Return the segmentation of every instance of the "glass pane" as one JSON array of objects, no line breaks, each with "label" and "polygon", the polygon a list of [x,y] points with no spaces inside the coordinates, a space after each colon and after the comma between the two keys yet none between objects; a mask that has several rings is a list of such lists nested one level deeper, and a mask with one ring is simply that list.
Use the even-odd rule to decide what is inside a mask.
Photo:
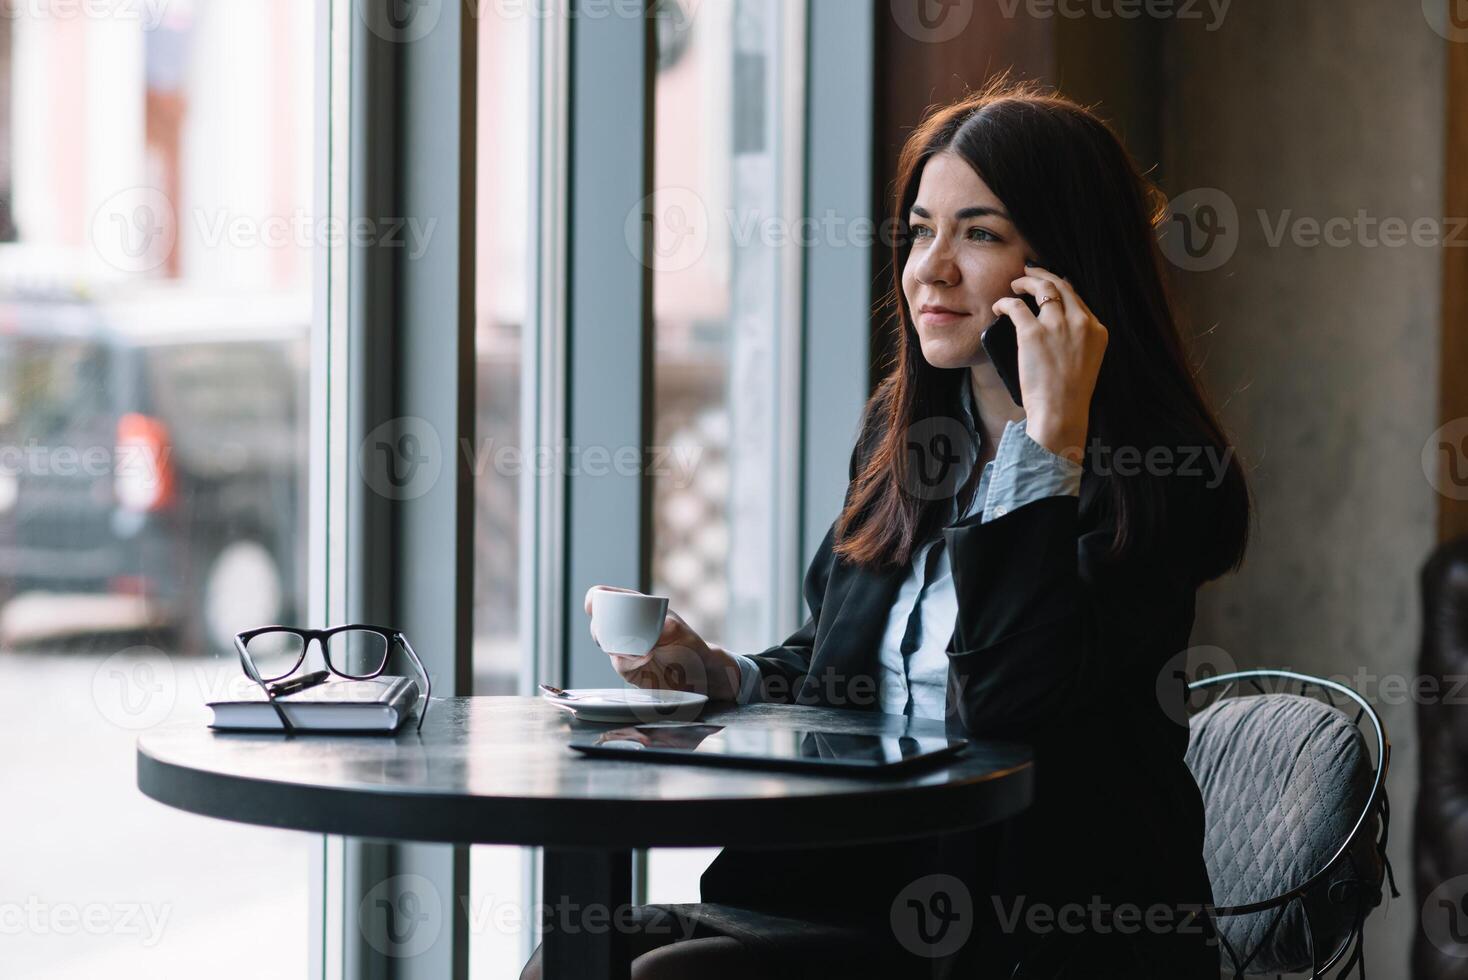
[{"label": "glass pane", "polygon": [[328,639],[328,650],[332,666],[338,671],[351,676],[366,676],[374,674],[380,670],[388,654],[388,641],[383,635],[367,631],[350,630],[330,635]]},{"label": "glass pane", "polygon": [[[239,629],[292,620],[304,612],[306,410],[313,248],[323,237],[312,217],[316,5],[302,0],[172,0],[162,4],[5,4],[0,14],[0,693],[0,738],[8,747],[0,778],[25,804],[0,809],[0,860],[8,901],[31,902],[30,925],[3,937],[4,973],[15,976],[144,978],[198,975],[245,978],[304,973],[308,960],[310,836],[200,818],[153,803],[135,788],[134,744],[140,732],[167,722],[207,723],[205,703],[247,688],[232,641]],[[240,942],[242,922],[269,943]]]},{"label": "glass pane", "polygon": [[529,165],[533,124],[529,110],[531,16],[488,16],[479,19],[478,164],[476,238],[477,443],[474,454],[475,494],[474,666],[476,694],[516,694],[521,667],[519,558],[521,449],[522,333],[526,315],[529,209]]},{"label": "glass pane", "polygon": [[[765,649],[776,636],[776,604],[790,600],[772,594],[772,567],[777,550],[775,512],[782,446],[777,410],[782,372],[794,369],[779,359],[781,333],[799,326],[781,323],[782,183],[793,175],[782,172],[783,146],[800,135],[790,131],[780,111],[784,4],[781,0],[660,0],[659,56],[655,98],[654,309],[656,351],[654,444],[665,463],[654,471],[653,588],[703,636],[741,653]],[[716,851],[654,851],[650,857],[649,896],[654,901],[696,901],[698,876]]]},{"label": "glass pane", "polygon": [[[531,53],[537,19],[559,7],[528,5],[516,16],[508,8],[486,7],[479,18],[476,270],[476,440],[472,462],[475,478],[475,551],[473,633],[474,694],[517,694],[530,650],[522,643],[520,557],[522,504],[521,410],[525,367],[521,341],[527,313],[526,281],[530,256],[530,158],[537,122],[531,115]],[[528,952],[529,929],[523,900],[530,863],[520,848],[478,846],[471,849],[470,976],[487,980],[517,976]]]},{"label": "glass pane", "polygon": [[297,634],[284,632],[272,632],[258,635],[247,641],[246,647],[252,663],[262,679],[268,681],[284,677],[294,670],[301,661],[305,645],[304,639]]}]

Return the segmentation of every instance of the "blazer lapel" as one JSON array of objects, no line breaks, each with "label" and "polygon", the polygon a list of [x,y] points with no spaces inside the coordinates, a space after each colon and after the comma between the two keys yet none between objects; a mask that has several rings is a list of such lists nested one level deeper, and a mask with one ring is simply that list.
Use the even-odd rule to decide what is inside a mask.
[{"label": "blazer lapel", "polygon": [[[880,571],[841,565],[836,573],[849,578],[841,591],[840,604],[829,628],[817,640],[802,699],[833,706],[879,710],[878,686],[881,677],[880,656],[881,642],[896,594],[909,571],[904,565]],[[857,678],[862,678],[860,685],[848,693],[847,687]],[[836,590],[828,588],[828,596]]]}]

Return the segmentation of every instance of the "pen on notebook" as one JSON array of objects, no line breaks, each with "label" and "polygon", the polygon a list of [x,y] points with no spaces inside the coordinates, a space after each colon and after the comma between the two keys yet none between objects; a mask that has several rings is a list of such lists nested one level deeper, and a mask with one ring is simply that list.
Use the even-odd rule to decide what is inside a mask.
[{"label": "pen on notebook", "polygon": [[324,670],[310,673],[300,677],[270,685],[269,690],[272,696],[278,697],[294,693],[325,682],[330,676],[329,672]]}]

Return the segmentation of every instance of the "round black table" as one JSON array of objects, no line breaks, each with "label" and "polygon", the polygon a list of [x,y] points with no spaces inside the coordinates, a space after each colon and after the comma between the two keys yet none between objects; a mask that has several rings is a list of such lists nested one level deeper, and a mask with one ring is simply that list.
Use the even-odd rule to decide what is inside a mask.
[{"label": "round black table", "polygon": [[[680,846],[790,847],[871,842],[926,836],[985,825],[1019,813],[1032,798],[1033,772],[1029,751],[1019,746],[975,742],[951,763],[900,778],[849,777],[589,758],[566,748],[571,736],[616,727],[580,722],[536,697],[435,698],[421,732],[409,725],[392,737],[215,733],[193,722],[163,726],[139,737],[136,779],[143,794],[189,812],[252,824],[354,837],[433,842],[542,846],[545,902],[561,900],[570,908],[621,909],[631,897],[631,853],[636,848]],[[942,736],[946,727],[938,721],[856,711],[782,705],[710,705],[698,719],[703,722],[900,736]],[[625,949],[614,929],[548,930],[543,940],[546,978],[628,977]]]}]

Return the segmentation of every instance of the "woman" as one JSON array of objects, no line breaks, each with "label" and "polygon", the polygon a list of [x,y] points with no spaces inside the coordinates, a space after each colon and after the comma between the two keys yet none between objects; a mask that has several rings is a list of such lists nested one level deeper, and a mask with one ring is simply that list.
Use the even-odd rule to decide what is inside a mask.
[{"label": "woman", "polygon": [[[613,658],[619,672],[640,686],[683,686],[679,679],[697,675],[712,698],[810,703],[950,718],[975,737],[1023,740],[1036,751],[1037,790],[1032,808],[1003,826],[918,844],[791,852],[723,852],[702,878],[704,905],[643,909],[647,921],[677,914],[695,938],[658,947],[656,936],[686,935],[676,927],[638,938],[634,977],[929,975],[930,963],[901,951],[888,922],[893,899],[905,885],[933,871],[958,876],[970,891],[978,930],[950,965],[955,975],[1008,977],[1016,962],[1071,958],[1075,976],[1217,977],[1218,959],[1202,908],[1212,900],[1202,855],[1203,817],[1199,793],[1184,762],[1188,728],[1176,721],[1185,689],[1173,670],[1190,640],[1196,587],[1241,563],[1251,519],[1244,474],[1191,372],[1164,290],[1154,231],[1162,201],[1106,126],[1085,108],[1034,86],[999,82],[929,115],[902,150],[895,202],[894,303],[901,330],[892,367],[867,406],[844,505],[806,574],[810,620],[783,644],[750,658],[708,644],[672,612],[656,650],[643,659]],[[1012,400],[979,340],[1000,313],[1015,323],[1022,408]]]}]

